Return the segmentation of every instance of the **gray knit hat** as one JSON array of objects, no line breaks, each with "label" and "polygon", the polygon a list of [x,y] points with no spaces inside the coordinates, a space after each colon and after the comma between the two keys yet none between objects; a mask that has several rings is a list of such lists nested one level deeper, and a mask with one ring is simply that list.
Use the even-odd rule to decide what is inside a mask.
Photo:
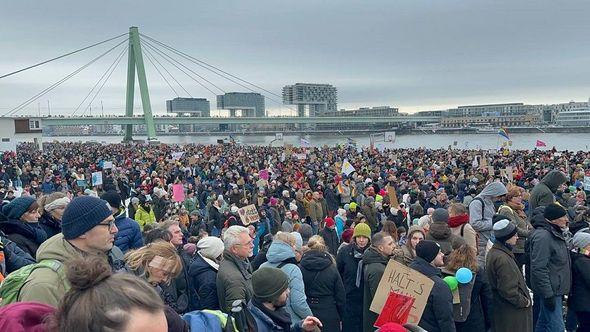
[{"label": "gray knit hat", "polygon": [[502,219],[493,225],[493,231],[495,238],[499,241],[504,242],[509,239],[513,237],[517,232],[517,228],[516,227],[513,223],[506,219]]},{"label": "gray knit hat", "polygon": [[252,287],[254,296],[264,302],[272,302],[277,299],[288,288],[289,284],[288,276],[280,269],[272,267],[264,267],[260,268],[252,274]]},{"label": "gray knit hat", "polygon": [[590,234],[582,231],[578,231],[573,237],[572,243],[575,248],[583,249],[589,245],[590,245]]},{"label": "gray knit hat", "polygon": [[435,222],[442,223],[447,223],[449,218],[449,214],[447,210],[442,208],[437,208],[433,213],[431,217],[433,223],[437,223]]}]

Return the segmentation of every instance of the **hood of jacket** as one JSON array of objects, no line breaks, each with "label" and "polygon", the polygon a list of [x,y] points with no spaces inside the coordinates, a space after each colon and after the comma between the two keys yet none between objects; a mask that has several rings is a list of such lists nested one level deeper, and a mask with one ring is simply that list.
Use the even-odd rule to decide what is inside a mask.
[{"label": "hood of jacket", "polygon": [[565,174],[558,170],[552,170],[544,176],[541,182],[545,184],[551,191],[551,192],[555,193],[560,185],[566,182],[567,182],[567,178]]},{"label": "hood of jacket", "polygon": [[499,182],[493,182],[489,184],[477,195],[477,197],[486,198],[490,198],[500,196],[507,194],[507,190],[504,184],[503,184]]},{"label": "hood of jacket", "polygon": [[45,259],[53,259],[61,262],[65,262],[78,257],[82,256],[82,252],[77,249],[64,239],[63,234],[59,233],[46,241],[40,246],[37,252],[37,261]]},{"label": "hood of jacket", "polygon": [[307,270],[314,271],[320,271],[324,270],[333,264],[333,261],[329,253],[323,251],[315,250],[310,250],[304,254],[301,260],[300,265]]},{"label": "hood of jacket", "polygon": [[270,246],[266,255],[268,262],[277,264],[283,261],[291,258],[295,258],[295,253],[292,247],[286,243],[282,241],[278,240],[274,240]]},{"label": "hood of jacket", "polygon": [[409,267],[423,274],[428,277],[435,276],[435,275],[440,277],[442,274],[440,270],[424,260],[424,259],[420,257],[416,257]]},{"label": "hood of jacket", "polygon": [[375,247],[371,246],[364,252],[362,260],[364,265],[366,265],[374,263],[380,263],[385,265],[389,262],[389,257],[383,256]]},{"label": "hood of jacket", "polygon": [[450,228],[447,223],[440,222],[436,222],[431,224],[430,229],[428,234],[433,238],[437,240],[443,240],[447,239],[451,236],[452,232]]},{"label": "hood of jacket", "polygon": [[545,206],[541,206],[534,209],[531,216],[531,224],[534,228],[538,228],[542,227],[547,223],[544,216]]}]

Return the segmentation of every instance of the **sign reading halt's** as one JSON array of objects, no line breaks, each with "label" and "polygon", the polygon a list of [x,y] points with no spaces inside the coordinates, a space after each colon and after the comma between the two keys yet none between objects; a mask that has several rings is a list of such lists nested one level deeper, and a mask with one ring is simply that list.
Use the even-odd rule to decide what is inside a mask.
[{"label": "sign reading halt's", "polygon": [[390,291],[409,296],[415,298],[408,319],[408,323],[418,324],[420,320],[429,296],[434,284],[434,281],[420,273],[408,267],[393,260],[390,260],[385,270],[370,307],[370,310],[376,313],[380,313],[384,305]]},{"label": "sign reading halt's", "polygon": [[239,215],[243,224],[246,225],[259,221],[260,219],[258,212],[255,205],[251,204],[252,205],[249,205],[239,209],[238,212]]}]

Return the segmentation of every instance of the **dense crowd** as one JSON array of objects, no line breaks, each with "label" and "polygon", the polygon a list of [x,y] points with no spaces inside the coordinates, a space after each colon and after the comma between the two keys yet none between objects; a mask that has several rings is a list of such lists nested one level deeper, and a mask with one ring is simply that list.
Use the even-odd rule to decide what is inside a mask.
[{"label": "dense crowd", "polygon": [[[76,143],[47,143],[42,151],[23,143],[15,152],[2,152],[0,159],[0,281],[0,330],[9,331],[419,331],[590,331],[590,216],[584,177],[590,168],[590,153],[552,150],[494,151],[443,149],[358,149],[352,146],[296,147],[241,146],[233,144],[205,145],[163,145]],[[421,317],[415,324],[374,326],[379,315],[370,308],[387,265],[392,259],[430,278],[434,283]],[[258,216],[251,224],[244,211],[253,205]],[[456,283],[460,269],[470,273],[469,281]]]}]

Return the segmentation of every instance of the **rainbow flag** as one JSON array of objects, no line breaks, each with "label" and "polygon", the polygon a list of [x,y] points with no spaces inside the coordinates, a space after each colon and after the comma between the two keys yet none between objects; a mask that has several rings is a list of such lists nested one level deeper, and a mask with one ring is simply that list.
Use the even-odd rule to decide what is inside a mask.
[{"label": "rainbow flag", "polygon": [[510,139],[508,134],[506,130],[506,129],[501,127],[498,131],[498,135],[499,135],[507,139],[508,140]]}]

